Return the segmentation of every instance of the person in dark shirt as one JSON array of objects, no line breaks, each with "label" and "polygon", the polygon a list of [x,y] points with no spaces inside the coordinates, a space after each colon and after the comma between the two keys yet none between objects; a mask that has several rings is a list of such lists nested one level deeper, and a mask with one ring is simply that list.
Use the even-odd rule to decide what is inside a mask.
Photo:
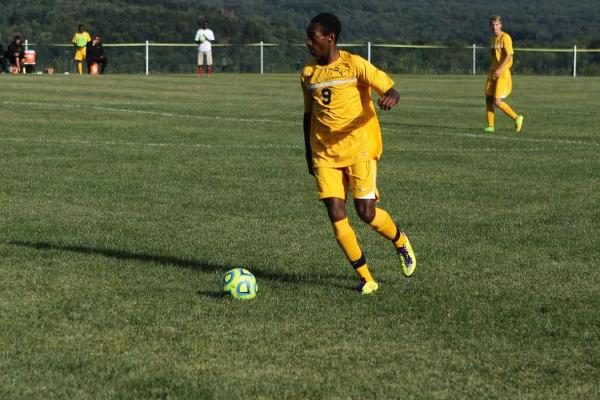
[{"label": "person in dark shirt", "polygon": [[96,63],[100,66],[99,73],[104,73],[107,65],[107,58],[105,54],[101,39],[99,35],[94,35],[92,39],[86,46],[86,54],[87,68],[88,74],[91,73],[91,68],[92,64]]},{"label": "person in dark shirt", "polygon": [[8,56],[9,61],[11,66],[11,71],[14,73],[21,73],[23,69],[24,49],[21,43],[21,37],[18,35],[14,37],[13,42],[9,45],[7,50]]}]

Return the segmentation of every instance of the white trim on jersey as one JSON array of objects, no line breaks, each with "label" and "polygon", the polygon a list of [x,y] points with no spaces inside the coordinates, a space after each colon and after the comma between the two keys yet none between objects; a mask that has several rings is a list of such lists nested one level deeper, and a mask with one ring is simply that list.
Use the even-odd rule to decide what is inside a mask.
[{"label": "white trim on jersey", "polygon": [[353,78],[342,80],[336,80],[325,82],[321,82],[307,85],[307,89],[309,90],[313,90],[319,88],[331,86],[342,85],[342,84],[353,83],[357,82],[357,78],[353,76]]}]

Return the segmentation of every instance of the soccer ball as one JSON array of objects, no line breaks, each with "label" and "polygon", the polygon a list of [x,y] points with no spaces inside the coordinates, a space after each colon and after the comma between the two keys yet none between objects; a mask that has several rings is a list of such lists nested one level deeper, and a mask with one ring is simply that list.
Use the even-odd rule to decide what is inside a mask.
[{"label": "soccer ball", "polygon": [[255,298],[258,289],[255,277],[251,272],[243,268],[235,268],[225,273],[222,278],[221,282],[223,291],[236,299],[246,300]]},{"label": "soccer ball", "polygon": [[203,43],[207,40],[206,39],[204,34],[200,34],[199,38],[198,39],[200,40],[197,40],[201,43]]}]

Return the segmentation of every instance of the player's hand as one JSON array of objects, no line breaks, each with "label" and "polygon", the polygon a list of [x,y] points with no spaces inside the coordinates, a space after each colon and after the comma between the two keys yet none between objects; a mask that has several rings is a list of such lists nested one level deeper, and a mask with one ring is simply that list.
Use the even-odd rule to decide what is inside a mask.
[{"label": "player's hand", "polygon": [[501,76],[502,72],[500,69],[496,69],[494,72],[494,78],[497,79]]},{"label": "player's hand", "polygon": [[378,101],[378,105],[382,110],[386,111],[391,109],[392,108],[399,102],[400,96],[398,92],[395,89],[391,88],[391,89],[387,91],[384,95],[380,97]]}]

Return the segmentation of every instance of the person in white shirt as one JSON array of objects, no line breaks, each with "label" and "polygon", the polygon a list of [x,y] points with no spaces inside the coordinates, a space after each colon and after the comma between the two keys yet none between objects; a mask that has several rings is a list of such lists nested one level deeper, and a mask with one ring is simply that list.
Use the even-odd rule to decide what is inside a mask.
[{"label": "person in white shirt", "polygon": [[195,42],[199,44],[198,51],[198,76],[202,75],[204,61],[204,57],[206,57],[206,72],[209,77],[212,73],[212,66],[213,62],[212,57],[211,44],[214,40],[214,34],[212,30],[208,29],[208,21],[204,20],[202,24],[202,28],[197,31],[195,38]]}]

